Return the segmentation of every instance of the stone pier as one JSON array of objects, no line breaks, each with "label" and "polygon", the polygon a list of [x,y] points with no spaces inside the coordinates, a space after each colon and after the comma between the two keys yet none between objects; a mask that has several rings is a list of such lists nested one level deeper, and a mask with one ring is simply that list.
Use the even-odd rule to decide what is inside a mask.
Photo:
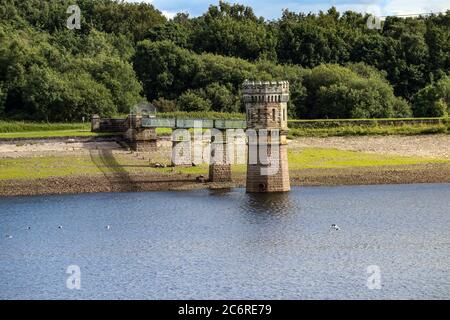
[{"label": "stone pier", "polygon": [[226,130],[217,130],[217,134],[212,134],[211,139],[211,148],[209,170],[209,182],[232,182],[231,169],[231,162],[228,158],[228,152],[227,150],[228,146],[227,141]]},{"label": "stone pier", "polygon": [[128,128],[124,135],[125,138],[128,142],[132,150],[142,152],[149,152],[157,150],[157,137],[155,128],[145,128],[141,126],[142,116],[138,115],[130,115],[127,120],[128,122],[127,126]]},{"label": "stone pier", "polygon": [[288,131],[287,122],[287,103],[289,99],[289,84],[287,81],[267,82],[254,82],[246,81],[243,85],[243,96],[246,107],[248,146],[246,192],[282,192],[290,190],[287,150],[287,141],[286,136]]},{"label": "stone pier", "polygon": [[172,166],[192,166],[192,145],[191,136],[187,130],[177,130],[172,131],[172,149],[171,162]]}]

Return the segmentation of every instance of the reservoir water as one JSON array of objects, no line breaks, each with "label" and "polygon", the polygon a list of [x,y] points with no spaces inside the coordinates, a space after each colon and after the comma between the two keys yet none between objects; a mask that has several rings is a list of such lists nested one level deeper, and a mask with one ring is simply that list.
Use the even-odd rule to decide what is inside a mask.
[{"label": "reservoir water", "polygon": [[[320,299],[437,299],[450,298],[450,184],[423,184],[418,185],[396,185],[294,188],[287,194],[251,195],[240,189],[214,191],[210,190],[137,193],[118,193],[0,198],[0,299]],[[80,289],[68,289],[67,279],[76,276],[66,273],[69,265],[79,269]],[[330,230],[330,224],[337,224],[341,230]]]}]

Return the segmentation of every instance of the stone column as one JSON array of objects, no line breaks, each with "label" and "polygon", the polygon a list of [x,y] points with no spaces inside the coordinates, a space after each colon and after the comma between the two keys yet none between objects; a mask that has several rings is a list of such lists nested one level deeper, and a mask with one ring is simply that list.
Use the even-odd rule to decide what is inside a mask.
[{"label": "stone column", "polygon": [[171,160],[172,166],[192,166],[191,147],[191,137],[189,131],[184,129],[177,129],[172,132],[172,155]]},{"label": "stone column", "polygon": [[[246,191],[255,193],[274,192],[282,192],[290,190],[287,144],[286,131],[281,130],[278,141],[274,142],[277,145],[273,145],[272,142],[262,143],[258,140],[249,141],[248,147],[249,157],[250,159],[250,152],[256,153],[256,163],[249,162],[247,166],[247,172]],[[267,148],[267,152],[269,155],[269,160],[274,161],[273,163],[269,164],[263,163],[260,158],[261,148]],[[261,133],[257,130],[258,135]]]},{"label": "stone column", "polygon": [[93,115],[91,121],[91,132],[98,132],[100,129],[100,116],[98,115]]},{"label": "stone column", "polygon": [[129,141],[130,146],[132,150],[142,152],[151,152],[157,150],[157,143],[156,128],[145,128],[141,127],[141,122],[142,116],[138,115],[130,115],[128,118],[128,129],[125,134],[125,138]]},{"label": "stone column", "polygon": [[215,129],[217,134],[212,134],[211,139],[211,154],[209,168],[209,182],[232,182],[231,169],[231,162],[227,156],[227,139],[225,130],[219,130]]}]

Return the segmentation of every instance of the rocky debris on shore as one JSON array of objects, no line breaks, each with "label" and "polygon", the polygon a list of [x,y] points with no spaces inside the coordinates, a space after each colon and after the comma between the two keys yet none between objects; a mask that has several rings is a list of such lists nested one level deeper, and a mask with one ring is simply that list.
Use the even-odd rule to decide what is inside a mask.
[{"label": "rocky debris on shore", "polygon": [[202,175],[200,175],[196,177],[196,181],[199,182],[203,183],[206,182],[206,178]]},{"label": "rocky debris on shore", "polygon": [[158,168],[166,168],[167,166],[166,164],[158,163],[154,163],[150,164],[151,167]]},{"label": "rocky debris on shore", "polygon": [[[231,183],[209,183],[204,175],[200,175],[193,179],[192,175],[179,173],[175,179],[172,173],[147,172],[146,173],[118,175],[98,174],[75,175],[56,177],[32,179],[0,180],[0,196],[37,195],[75,193],[106,192],[154,191],[167,190],[185,190],[216,187],[245,187],[246,173],[236,173]],[[450,183],[450,164],[426,164],[422,165],[412,165],[381,167],[338,168],[290,170],[291,186],[345,185],[392,184],[417,183]]]}]

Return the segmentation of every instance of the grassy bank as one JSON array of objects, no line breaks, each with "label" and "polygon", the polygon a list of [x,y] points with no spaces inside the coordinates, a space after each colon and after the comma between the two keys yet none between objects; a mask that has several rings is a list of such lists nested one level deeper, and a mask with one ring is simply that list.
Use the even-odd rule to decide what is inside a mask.
[{"label": "grassy bank", "polygon": [[448,125],[441,124],[439,125],[413,125],[391,126],[376,126],[372,127],[364,126],[347,126],[327,128],[290,128],[288,137],[292,138],[299,137],[317,137],[340,136],[354,136],[377,135],[408,135],[450,133],[450,129]]},{"label": "grassy bank", "polygon": [[88,137],[109,136],[117,134],[115,133],[95,133],[88,130],[79,130],[75,129],[73,130],[62,130],[42,131],[16,132],[0,133],[0,139],[16,139],[39,138],[43,138],[68,137]]},{"label": "grassy bank", "polygon": [[65,130],[63,131],[72,130],[90,130],[90,122],[86,123],[45,123],[35,122],[13,121],[0,121],[0,133],[5,133],[28,132],[51,131],[56,131]]},{"label": "grassy bank", "polygon": [[223,119],[227,120],[238,119],[245,119],[245,114],[241,113],[236,113],[214,112],[210,111],[200,112],[188,112],[178,111],[176,112],[157,113],[157,117],[166,118],[175,118],[198,119]]},{"label": "grassy bank", "polygon": [[[31,138],[42,138],[65,137],[84,137],[107,136],[115,135],[119,133],[97,133],[91,132],[91,126],[90,122],[86,123],[43,123],[35,122],[13,121],[0,121],[0,139]],[[171,129],[165,128],[158,128],[157,131],[158,135],[171,135]]]},{"label": "grassy bank", "polygon": [[[54,156],[6,159],[0,159],[0,180],[13,179],[33,179],[73,175],[106,174],[134,174],[145,173],[180,174],[208,174],[208,165],[204,164],[194,167],[156,168],[150,167],[148,161],[128,154],[120,154],[114,155],[110,153],[104,155],[95,153],[87,156]],[[448,160],[430,159],[415,157],[405,157],[347,151],[334,149],[312,148],[307,148],[301,151],[289,150],[289,170],[312,169],[347,168],[368,167],[397,166],[436,163],[450,163]],[[233,165],[233,172],[238,174],[246,172],[246,165]]]},{"label": "grassy bank", "polygon": [[[405,135],[450,133],[450,120],[443,118],[413,118],[411,119],[335,119],[313,120],[289,120],[288,124],[290,129],[289,138],[302,137],[352,136],[377,135]],[[0,139],[23,138],[44,138],[48,137],[91,136],[114,135],[114,133],[90,133],[90,123],[41,123],[17,121],[0,121]],[[172,112],[170,113],[160,113],[157,117],[172,118],[176,117],[181,118],[224,119],[244,119],[246,115],[239,113],[201,112]],[[157,134],[161,136],[171,134],[172,130],[167,128],[157,128]]]}]

